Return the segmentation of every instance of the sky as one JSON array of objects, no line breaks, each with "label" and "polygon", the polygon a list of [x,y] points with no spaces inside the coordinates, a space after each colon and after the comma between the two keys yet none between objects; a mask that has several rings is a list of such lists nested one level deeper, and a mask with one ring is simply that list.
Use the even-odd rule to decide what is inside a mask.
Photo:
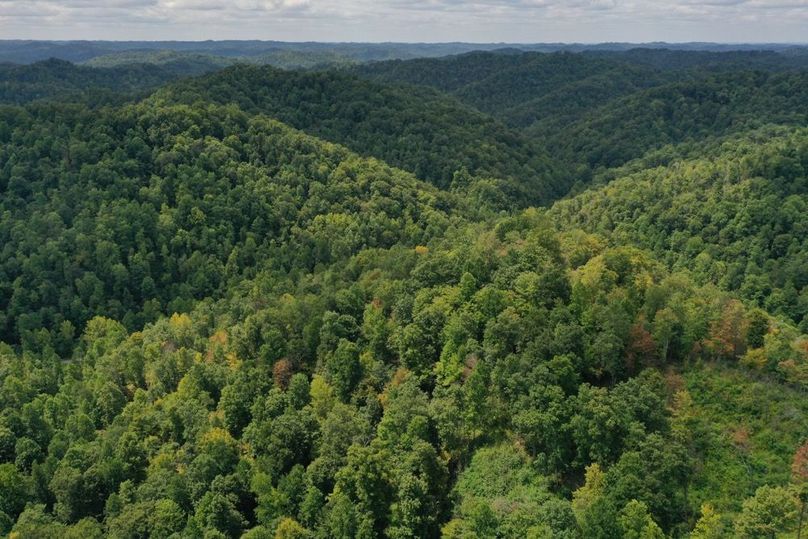
[{"label": "sky", "polygon": [[258,39],[287,41],[424,42],[447,42],[451,41],[525,43],[552,42],[596,43],[600,42],[701,41],[732,43],[808,42],[808,0],[425,0],[0,0],[0,39],[204,40],[209,39]]}]

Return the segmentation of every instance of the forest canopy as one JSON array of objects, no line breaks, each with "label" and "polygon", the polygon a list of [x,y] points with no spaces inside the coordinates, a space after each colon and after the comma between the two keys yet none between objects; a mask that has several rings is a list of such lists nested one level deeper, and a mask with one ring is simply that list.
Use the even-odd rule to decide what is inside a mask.
[{"label": "forest canopy", "polygon": [[[356,65],[364,60],[427,55],[423,48],[280,48],[307,70],[283,70],[240,59],[269,53],[246,42],[200,50],[122,51],[101,42],[71,51],[92,65],[53,61],[0,68],[0,535],[16,538],[563,538],[788,538],[808,533],[808,251],[806,221],[808,154],[803,57],[796,53],[645,50],[544,53],[509,50]],[[351,62],[317,63],[327,54],[347,55]]]}]

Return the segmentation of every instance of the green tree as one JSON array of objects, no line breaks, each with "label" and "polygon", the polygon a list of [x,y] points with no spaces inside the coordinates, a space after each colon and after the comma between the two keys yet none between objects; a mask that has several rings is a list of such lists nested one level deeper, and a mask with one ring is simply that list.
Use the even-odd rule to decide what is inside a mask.
[{"label": "green tree", "polygon": [[795,522],[797,515],[797,504],[793,492],[786,487],[772,486],[762,486],[756,490],[755,495],[743,502],[742,510],[735,523],[735,532],[739,537],[758,538],[775,538],[777,534],[789,531]]},{"label": "green tree", "polygon": [[362,375],[362,368],[359,358],[359,349],[357,345],[345,339],[341,339],[337,345],[336,349],[326,362],[326,370],[329,375],[329,380],[339,396],[344,402],[350,399],[351,393],[361,379]]},{"label": "green tree", "polygon": [[690,535],[691,539],[721,539],[726,537],[726,531],[720,515],[715,510],[712,505],[706,503],[701,505],[701,515]]},{"label": "green tree", "polygon": [[649,514],[647,506],[642,502],[635,500],[631,500],[620,512],[618,519],[623,538],[628,539],[664,539],[665,535]]}]

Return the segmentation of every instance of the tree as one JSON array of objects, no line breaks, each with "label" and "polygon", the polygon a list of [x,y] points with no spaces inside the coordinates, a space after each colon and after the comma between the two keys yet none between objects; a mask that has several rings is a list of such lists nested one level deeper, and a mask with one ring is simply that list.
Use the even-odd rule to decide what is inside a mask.
[{"label": "tree", "polygon": [[701,515],[690,535],[691,539],[722,539],[726,536],[724,525],[719,514],[715,510],[712,505],[706,503],[701,506]]},{"label": "tree", "polygon": [[612,501],[608,498],[606,490],[606,476],[599,464],[595,463],[586,468],[585,483],[573,493],[572,509],[579,526],[584,536],[601,539],[605,539],[617,536],[620,532],[619,523],[617,519],[617,510]]},{"label": "tree", "polygon": [[683,495],[689,472],[689,468],[684,449],[674,440],[665,439],[657,433],[648,435],[639,445],[637,449],[624,452],[617,463],[608,470],[606,479],[608,496],[620,507],[633,499],[642,502],[655,520],[664,529],[669,529],[677,522],[681,520],[687,509]]},{"label": "tree", "polygon": [[281,520],[276,528],[275,539],[309,539],[313,535],[294,519],[286,517]]},{"label": "tree", "polygon": [[786,487],[772,486],[762,486],[756,490],[755,495],[743,502],[741,512],[735,523],[735,532],[739,537],[750,538],[769,538],[774,539],[779,533],[788,531],[796,519],[797,515],[797,504],[793,492]]},{"label": "tree", "polygon": [[281,360],[276,361],[273,367],[273,378],[275,385],[283,390],[287,389],[290,379],[294,373],[292,364],[290,360],[286,358],[279,359]]},{"label": "tree", "polygon": [[341,399],[345,402],[349,400],[353,390],[361,379],[362,375],[362,366],[359,360],[359,349],[356,344],[345,339],[340,339],[335,351],[330,356],[326,364],[326,370],[329,375],[331,385],[332,385]]},{"label": "tree", "polygon": [[[336,490],[329,498],[325,519],[324,527],[329,537],[337,539],[346,539],[359,538],[360,534],[357,511],[357,508],[347,495],[341,491]],[[360,535],[364,539],[369,539],[376,536],[373,530],[372,520],[370,524],[370,529],[366,526],[362,528],[363,535]],[[368,518],[364,518],[362,522],[368,522]]]},{"label": "tree", "polygon": [[151,535],[157,537],[168,537],[181,531],[185,525],[186,521],[186,517],[185,513],[182,509],[175,501],[168,499],[162,499],[155,502],[154,506],[154,510],[150,517],[151,525]]},{"label": "tree", "polygon": [[665,307],[656,313],[654,317],[653,328],[653,338],[659,345],[659,356],[664,364],[668,360],[670,344],[676,334],[677,327],[679,326],[679,318],[671,308]]},{"label": "tree", "polygon": [[641,502],[636,500],[632,500],[621,510],[618,519],[622,534],[623,539],[664,539],[665,535],[649,514],[647,506]]},{"label": "tree", "polygon": [[85,495],[86,489],[83,483],[83,477],[81,472],[77,469],[68,465],[61,465],[54,474],[49,486],[55,498],[56,502],[54,508],[54,512],[57,516],[65,521],[75,521],[85,507]]},{"label": "tree", "polygon": [[595,502],[604,495],[605,481],[605,474],[598,463],[593,463],[585,469],[585,483],[573,493],[572,507],[576,517],[580,525],[585,519],[587,514]]},{"label": "tree", "polygon": [[763,347],[765,337],[769,331],[770,324],[769,317],[765,312],[759,309],[754,309],[748,314],[747,333],[747,343],[749,347],[753,349]]},{"label": "tree", "polygon": [[22,471],[30,471],[33,464],[38,461],[43,457],[43,452],[39,445],[31,439],[26,437],[18,438],[15,448],[16,457],[15,462],[16,466]]},{"label": "tree", "polygon": [[706,343],[711,352],[718,357],[728,359],[734,359],[745,353],[746,341],[745,342],[748,321],[745,317],[745,310],[741,302],[737,300],[730,300],[725,303],[719,317],[711,325],[708,339]]},{"label": "tree", "polygon": [[432,445],[422,440],[416,440],[410,448],[401,456],[403,460],[396,468],[393,482],[396,489],[395,499],[391,506],[390,525],[385,533],[391,537],[401,538],[408,537],[431,537],[437,535],[446,511],[446,486],[448,478],[448,470]]},{"label": "tree", "polygon": [[151,522],[155,507],[153,502],[128,503],[117,516],[107,519],[107,528],[109,536],[118,539],[146,539],[152,535],[152,527]]},{"label": "tree", "polygon": [[803,445],[798,448],[794,455],[791,468],[792,474],[792,480],[797,489],[797,494],[800,504],[797,533],[797,539],[801,538],[806,509],[806,505],[808,505],[808,440]]},{"label": "tree", "polygon": [[218,531],[230,537],[238,536],[241,532],[246,523],[245,518],[236,510],[234,496],[208,491],[197,504],[193,520],[201,531],[212,530]]},{"label": "tree", "polygon": [[[657,350],[657,346],[653,336],[646,328],[644,318],[641,318],[634,324],[631,327],[628,338],[628,343],[626,347],[626,362],[627,371],[633,374],[639,368],[650,366],[656,356]],[[659,331],[660,327],[655,324],[654,330]],[[667,349],[665,349],[663,358],[667,357]]]},{"label": "tree", "polygon": [[390,457],[387,452],[379,452],[375,448],[354,445],[348,451],[347,464],[337,474],[336,485],[327,505],[327,527],[333,537],[374,537],[382,534],[388,525],[390,506],[394,495],[389,461]]}]

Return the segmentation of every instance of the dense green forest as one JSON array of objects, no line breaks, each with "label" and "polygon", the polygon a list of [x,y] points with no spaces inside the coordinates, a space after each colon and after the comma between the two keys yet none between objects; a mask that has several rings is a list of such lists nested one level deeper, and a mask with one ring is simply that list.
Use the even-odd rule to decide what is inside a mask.
[{"label": "dense green forest", "polygon": [[[430,86],[455,96],[465,103],[517,124],[524,119],[518,117],[512,109],[525,110],[534,102],[556,92],[561,92],[569,85],[582,85],[591,80],[613,79],[611,85],[595,84],[593,90],[599,94],[595,102],[600,104],[609,97],[652,85],[664,79],[665,73],[655,73],[653,69],[641,63],[614,60],[607,56],[563,53],[548,54],[523,52],[514,48],[491,52],[477,52],[441,58],[380,62],[356,66],[355,71],[364,77],[385,82]],[[571,102],[579,98],[578,92],[567,91],[567,99]]]},{"label": "dense green forest", "polygon": [[808,131],[804,128],[770,127],[734,136],[694,149],[677,151],[669,147],[625,168],[608,172],[614,179],[602,186],[556,204],[550,211],[562,227],[576,227],[599,234],[610,243],[638,245],[653,251],[658,259],[677,269],[690,270],[699,282],[711,282],[795,323],[808,333],[808,229]]},{"label": "dense green forest", "polygon": [[[800,55],[780,52],[626,51],[543,53],[508,50],[300,72],[224,61],[194,79],[188,65],[212,65],[192,51],[98,55],[101,68],[56,61],[0,67],[0,503],[0,535],[12,538],[562,538],[792,538],[808,532],[808,122]],[[310,68],[324,52],[314,47]]]},{"label": "dense green forest", "polygon": [[19,105],[40,100],[81,101],[91,105],[121,103],[138,95],[144,98],[147,92],[184,75],[200,74],[211,69],[201,71],[187,70],[184,66],[171,63],[160,65],[144,63],[97,69],[77,65],[61,60],[51,59],[28,65],[0,64],[0,103]]},{"label": "dense green forest", "polygon": [[201,78],[191,79],[162,90],[156,94],[158,98],[193,105],[200,102],[234,103],[247,112],[267,114],[306,132],[345,145],[360,154],[380,158],[393,165],[411,171],[420,178],[443,188],[450,188],[452,183],[466,185],[479,179],[494,185],[510,204],[524,205],[549,200],[563,193],[565,186],[564,174],[554,166],[544,149],[490,117],[447,96],[426,88],[405,88],[369,82],[341,72],[288,72],[269,67],[238,66]]},{"label": "dense green forest", "polygon": [[557,159],[594,169],[616,167],[662,146],[723,135],[769,124],[805,125],[808,106],[807,82],[808,56],[753,52],[722,53],[640,50],[619,54],[600,52],[581,54],[559,53],[549,54],[514,51],[472,53],[444,58],[374,63],[356,68],[357,73],[372,80],[427,86],[437,88],[527,134],[527,139],[542,141],[545,148]]}]

